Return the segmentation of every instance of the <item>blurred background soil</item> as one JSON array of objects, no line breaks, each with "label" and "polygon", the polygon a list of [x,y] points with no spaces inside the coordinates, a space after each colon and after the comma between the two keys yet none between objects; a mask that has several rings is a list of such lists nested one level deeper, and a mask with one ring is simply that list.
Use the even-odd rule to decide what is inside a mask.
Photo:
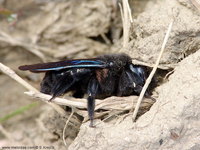
[{"label": "blurred background soil", "polygon": [[[121,16],[118,3],[118,0],[100,0],[96,1],[90,0],[28,0],[24,1],[14,0],[0,0],[0,62],[10,67],[18,74],[36,88],[39,89],[39,84],[44,74],[35,74],[28,72],[22,72],[18,70],[19,65],[29,64],[67,59],[95,57],[100,54],[112,53],[116,53],[120,51],[128,53],[133,58],[150,66],[154,63],[158,55],[164,35],[171,18],[176,17],[177,21],[162,60],[159,71],[162,76],[173,69],[183,59],[199,50],[200,34],[200,24],[199,13],[193,5],[187,1],[181,0],[169,3],[164,1],[148,0],[129,0],[134,21],[131,27],[131,39],[127,49],[121,50],[122,46],[122,27]],[[39,101],[24,95],[26,89],[5,75],[0,72],[0,119],[24,106],[32,105],[25,112],[0,122],[6,131],[0,134],[0,146],[16,145],[33,146],[47,146],[52,145],[57,149],[66,149],[62,140],[62,130],[70,113],[63,118],[58,114],[49,106]],[[76,137],[79,131],[83,118],[74,115],[73,117],[76,122],[69,123],[65,134],[68,147]]]}]

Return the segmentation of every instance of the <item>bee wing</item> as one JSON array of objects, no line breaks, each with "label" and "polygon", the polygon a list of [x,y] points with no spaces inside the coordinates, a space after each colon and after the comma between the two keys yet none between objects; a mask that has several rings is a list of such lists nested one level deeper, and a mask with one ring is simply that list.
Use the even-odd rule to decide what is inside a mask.
[{"label": "bee wing", "polygon": [[24,71],[28,70],[32,72],[39,72],[54,71],[65,69],[78,68],[105,68],[109,66],[110,65],[103,61],[102,60],[93,58],[94,59],[82,59],[70,60],[55,62],[44,63],[38,64],[28,65],[20,66],[19,69]]}]

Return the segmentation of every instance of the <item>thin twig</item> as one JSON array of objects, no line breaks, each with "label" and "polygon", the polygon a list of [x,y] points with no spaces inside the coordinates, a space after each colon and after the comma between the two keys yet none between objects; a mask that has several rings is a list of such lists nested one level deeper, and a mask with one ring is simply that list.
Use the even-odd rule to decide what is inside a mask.
[{"label": "thin twig", "polygon": [[[0,64],[0,69],[3,73],[7,75],[16,81],[27,89],[34,92],[38,92],[39,94],[39,91],[24,80],[13,71],[13,70],[1,63]],[[65,115],[66,114],[64,109],[59,106],[55,104],[46,102],[47,103],[50,105],[58,112],[62,115]]]},{"label": "thin twig", "polygon": [[15,141],[14,140],[12,137],[11,133],[7,132],[5,128],[4,130],[4,128],[0,123],[0,132],[7,138],[11,141]]},{"label": "thin twig", "polygon": [[102,120],[100,120],[102,121],[94,125],[97,126],[102,123],[106,121],[106,120],[112,118],[110,117],[116,116],[123,112],[124,111],[117,111],[115,112],[112,114],[111,115],[109,111],[109,115],[105,118]]},{"label": "thin twig", "polygon": [[[141,65],[146,66],[153,68],[155,64],[151,64],[146,62],[140,61],[142,60],[137,60],[133,58],[132,61],[133,64]],[[175,68],[177,65],[178,64],[161,64],[157,67],[160,69],[167,70]]]},{"label": "thin twig", "polygon": [[67,144],[65,138],[65,132],[68,124],[74,113],[74,110],[72,106],[72,111],[65,124],[63,131],[63,141],[66,147],[67,147]]},{"label": "thin twig", "polygon": [[131,10],[128,0],[126,0],[127,10],[128,10],[129,18],[130,22],[133,23],[133,19]]},{"label": "thin twig", "polygon": [[[169,26],[164,39],[161,49],[159,56],[156,62],[154,67],[146,81],[144,86],[141,92],[136,105],[133,115],[132,119],[134,122],[137,115],[139,108],[145,93],[155,73],[159,64],[161,58],[165,48],[167,41],[168,41],[169,35],[171,31],[173,23],[173,21],[172,21]],[[131,111],[133,111],[135,105],[133,104]]]},{"label": "thin twig", "polygon": [[133,21],[131,14],[131,10],[129,5],[128,0],[122,0],[122,2],[123,8],[119,2],[119,5],[121,14],[123,27],[123,48],[127,48],[130,36],[130,30],[131,24]]},{"label": "thin twig", "polygon": [[123,26],[123,48],[126,48],[128,44],[129,40],[129,36],[130,26],[129,14],[128,11],[127,0],[122,0],[123,8],[124,21]]},{"label": "thin twig", "polygon": [[[111,96],[113,97],[109,97],[103,100],[96,99],[95,102],[96,103],[95,110],[101,109],[108,110],[130,110],[132,106],[133,101],[134,101],[136,105],[137,100],[137,96],[123,97],[119,97]],[[69,97],[67,99],[56,97],[52,102],[60,105],[73,107],[81,109],[87,109],[87,100],[83,98],[82,99]],[[40,100],[48,102],[47,101],[52,97],[49,95],[37,92],[29,91],[31,92],[25,92],[25,94],[35,98],[39,98]],[[141,106],[142,107],[146,107],[150,106],[154,103],[151,99],[145,98]]]},{"label": "thin twig", "polygon": [[32,43],[28,43],[23,41],[21,41],[17,39],[12,37],[12,36],[1,30],[0,31],[0,41],[5,42],[11,45],[23,47],[28,51],[32,53],[37,56],[44,61],[46,60],[46,59],[43,53],[42,52],[48,53],[48,54],[53,56],[53,54],[54,56],[56,52],[57,54],[57,51],[53,51],[55,50],[49,48],[49,47],[40,46],[36,44]]},{"label": "thin twig", "polygon": [[107,44],[111,44],[111,42],[107,36],[106,37],[105,33],[102,33],[100,34],[103,39],[106,43]]},{"label": "thin twig", "polygon": [[200,11],[200,1],[198,0],[190,0],[195,7]]},{"label": "thin twig", "polygon": [[21,46],[25,48],[27,49],[25,50],[27,50],[40,58],[44,61],[45,61],[45,57],[44,57],[43,53],[40,52],[37,48],[33,47],[28,44],[25,43],[13,38],[13,37],[6,33],[0,30],[0,41],[2,41],[10,44],[11,45],[17,46]]},{"label": "thin twig", "polygon": [[123,9],[121,3],[118,3],[120,10],[122,20],[122,24],[124,27],[124,20]]},{"label": "thin twig", "polygon": [[33,91],[37,92],[38,90],[32,86],[16,74],[13,70],[1,63],[0,64],[0,69],[3,73],[7,75],[22,85],[27,89],[31,91]]},{"label": "thin twig", "polygon": [[[84,99],[80,99],[76,98],[78,99],[72,98],[72,97],[67,99],[56,97],[56,98],[52,100],[52,102],[60,105],[66,106],[75,107],[83,109],[83,108],[87,108],[86,101],[86,99],[83,100]],[[47,102],[51,104],[52,103],[47,101],[49,101],[49,99],[53,96],[45,94],[38,92],[29,91],[27,92],[23,92],[27,95],[41,100],[45,102]],[[85,100],[85,102],[83,101]]]}]

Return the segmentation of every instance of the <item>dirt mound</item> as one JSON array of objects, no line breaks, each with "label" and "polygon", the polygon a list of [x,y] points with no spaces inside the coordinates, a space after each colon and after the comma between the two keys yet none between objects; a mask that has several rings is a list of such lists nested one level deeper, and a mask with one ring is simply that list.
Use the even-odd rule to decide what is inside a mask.
[{"label": "dirt mound", "polygon": [[132,33],[133,39],[129,44],[129,48],[125,51],[130,54],[133,58],[149,63],[154,63],[160,50],[162,44],[166,29],[171,20],[176,19],[163,57],[161,61],[161,68],[175,68],[174,75],[170,76],[169,81],[158,88],[159,97],[156,102],[149,111],[138,119],[136,123],[132,123],[131,116],[128,117],[120,123],[106,123],[99,120],[97,124],[99,124],[96,129],[88,128],[88,124],[83,124],[77,138],[75,140],[72,144],[69,149],[73,150],[80,149],[82,150],[87,149],[146,149],[150,150],[159,149],[173,149],[177,150],[182,149],[200,149],[199,138],[199,121],[200,113],[199,109],[200,101],[200,93],[198,89],[200,88],[200,64],[199,38],[200,28],[199,11],[188,1],[161,1],[154,5],[150,4],[145,11],[145,12],[139,15],[134,24]]},{"label": "dirt mound", "polygon": [[147,8],[143,13],[139,14],[139,16],[134,20],[134,24],[132,28],[132,32],[133,40],[129,44],[129,48],[125,51],[128,53],[134,58],[138,60],[141,60],[150,64],[155,63],[162,44],[165,33],[168,25],[174,18],[174,23],[172,31],[166,48],[160,63],[161,66],[171,67],[173,68],[176,64],[176,63],[198,50],[200,47],[199,42],[200,44],[200,22],[199,11],[193,6],[191,2],[187,1],[179,1],[173,0],[171,1],[158,1],[157,4],[149,4]]},{"label": "dirt mound", "polygon": [[168,82],[159,87],[159,97],[156,102],[149,111],[139,118],[136,123],[133,123],[131,117],[128,117],[120,123],[115,124],[111,123],[105,123],[98,120],[99,125],[95,128],[89,128],[87,123],[82,125],[78,136],[72,144],[69,149],[72,150],[91,150],[116,149],[120,150],[145,149],[151,150],[160,149],[170,150],[191,149],[195,150],[200,149],[200,145],[199,141],[200,137],[199,133],[200,131],[200,121],[199,123],[200,115],[200,91],[199,93],[200,85],[200,49],[199,51],[190,56],[179,63],[173,75],[171,75]]}]

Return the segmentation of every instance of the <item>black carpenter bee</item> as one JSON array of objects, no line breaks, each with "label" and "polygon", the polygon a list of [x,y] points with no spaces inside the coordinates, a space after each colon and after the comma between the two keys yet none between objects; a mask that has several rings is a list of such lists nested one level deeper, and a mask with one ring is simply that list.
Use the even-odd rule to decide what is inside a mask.
[{"label": "black carpenter bee", "polygon": [[47,94],[53,95],[50,101],[56,97],[61,95],[69,91],[74,91],[74,97],[81,97],[85,94],[88,94],[87,103],[88,113],[90,121],[90,126],[93,127],[94,112],[95,104],[95,98],[105,98],[111,96],[118,96],[139,95],[141,91],[146,80],[146,72],[144,66],[137,65],[133,65],[131,59],[128,55],[124,54],[114,54],[110,55],[103,55],[96,58],[88,59],[79,59],[54,62],[40,64],[26,65],[18,67],[21,70],[28,70],[37,73],[42,72],[46,72],[45,76],[41,84],[41,92]]}]

